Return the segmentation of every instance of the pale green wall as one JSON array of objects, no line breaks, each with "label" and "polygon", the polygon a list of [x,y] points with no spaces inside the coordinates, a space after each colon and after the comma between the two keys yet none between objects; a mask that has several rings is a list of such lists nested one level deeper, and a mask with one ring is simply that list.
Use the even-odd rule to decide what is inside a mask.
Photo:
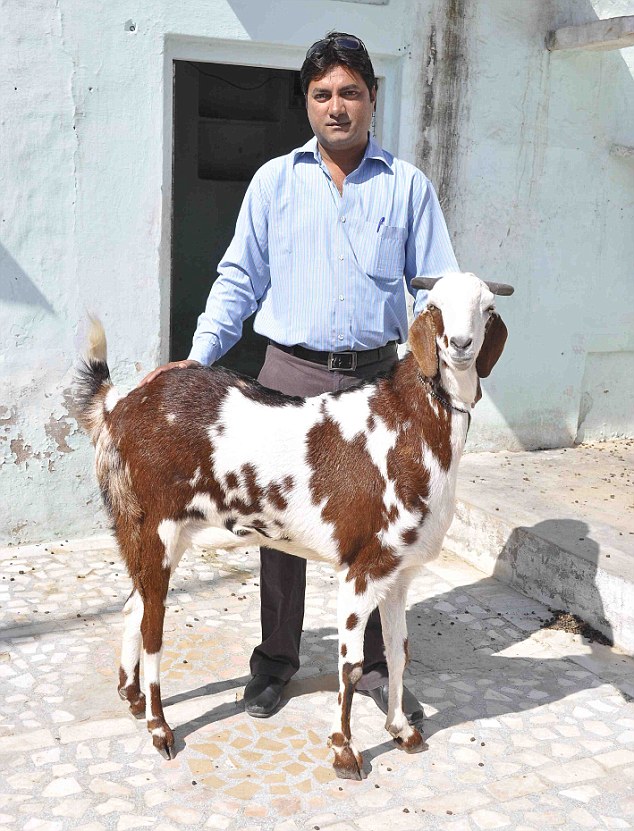
[{"label": "pale green wall", "polygon": [[[386,4],[321,0],[194,0],[95,4],[72,0],[39,0],[4,8],[0,79],[0,400],[0,539],[14,542],[92,533],[106,524],[92,477],[92,450],[71,416],[70,385],[87,309],[101,314],[109,337],[111,370],[118,384],[128,388],[168,354],[171,155],[171,57],[227,61],[297,68],[306,46],[332,26],[361,34],[386,79],[382,91],[382,132],[387,146],[405,159],[422,162],[433,181],[442,186],[450,227],[463,268],[517,285],[516,295],[499,303],[512,335],[506,354],[487,383],[470,438],[471,448],[567,446],[578,436],[632,435],[632,294],[634,161],[610,156],[612,143],[634,145],[633,88],[634,50],[581,54],[547,54],[543,44],[549,28],[634,11],[625,2],[508,2],[504,0],[392,0]],[[437,57],[428,60],[432,31]],[[611,383],[600,393],[603,374]],[[464,23],[454,12],[464,6]]]}]

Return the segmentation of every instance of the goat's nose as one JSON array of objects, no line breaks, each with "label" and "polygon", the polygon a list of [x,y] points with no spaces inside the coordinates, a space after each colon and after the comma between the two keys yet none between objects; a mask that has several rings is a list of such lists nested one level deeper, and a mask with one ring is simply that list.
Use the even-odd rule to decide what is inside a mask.
[{"label": "goat's nose", "polygon": [[450,343],[454,348],[462,350],[466,350],[472,343],[472,338],[468,337],[450,337]]}]

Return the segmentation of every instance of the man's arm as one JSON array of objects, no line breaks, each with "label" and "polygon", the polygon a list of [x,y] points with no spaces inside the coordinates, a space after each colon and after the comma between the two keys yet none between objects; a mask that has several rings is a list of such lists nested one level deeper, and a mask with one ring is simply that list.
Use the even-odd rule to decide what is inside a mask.
[{"label": "man's arm", "polygon": [[416,276],[439,276],[447,272],[459,270],[443,214],[436,193],[430,181],[422,173],[414,178],[410,198],[408,221],[408,237],[406,246],[405,276],[408,289],[415,297],[414,314],[418,315],[425,306],[428,292],[424,290],[411,290],[411,280]]},{"label": "man's arm", "polygon": [[148,383],[164,371],[171,369],[213,364],[241,338],[243,321],[256,310],[259,301],[268,287],[270,280],[268,257],[268,210],[270,199],[265,180],[265,167],[257,172],[248,188],[240,210],[233,239],[218,268],[219,274],[211,289],[204,312],[199,316],[191,350],[187,360],[173,361],[152,371],[140,382],[139,386]]}]

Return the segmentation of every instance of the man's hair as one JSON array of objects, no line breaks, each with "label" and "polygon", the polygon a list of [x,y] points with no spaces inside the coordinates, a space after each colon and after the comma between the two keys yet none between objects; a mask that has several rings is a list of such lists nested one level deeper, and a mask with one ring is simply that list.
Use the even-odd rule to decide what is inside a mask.
[{"label": "man's hair", "polygon": [[[300,79],[304,95],[306,96],[310,82],[323,77],[330,68],[337,65],[343,65],[360,73],[371,94],[378,86],[371,60],[363,42],[356,36],[341,32],[332,31],[327,34],[323,40],[318,41],[310,47],[300,70]],[[359,48],[351,48],[346,45],[346,41],[355,41],[359,43]]]}]

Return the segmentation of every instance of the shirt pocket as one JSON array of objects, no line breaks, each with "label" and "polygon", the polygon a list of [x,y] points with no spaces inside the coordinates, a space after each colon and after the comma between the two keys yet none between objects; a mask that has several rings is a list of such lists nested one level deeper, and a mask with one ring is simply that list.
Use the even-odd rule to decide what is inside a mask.
[{"label": "shirt pocket", "polygon": [[362,223],[364,224],[356,253],[359,263],[365,272],[376,280],[384,281],[400,279],[404,273],[405,259],[405,246],[407,235],[406,229],[398,226],[389,226],[382,224],[378,231],[375,223]]},{"label": "shirt pocket", "polygon": [[405,262],[405,255],[406,229],[398,226],[387,226],[383,225],[379,233],[379,243],[377,249],[374,276],[385,279],[399,279],[403,277]]}]

